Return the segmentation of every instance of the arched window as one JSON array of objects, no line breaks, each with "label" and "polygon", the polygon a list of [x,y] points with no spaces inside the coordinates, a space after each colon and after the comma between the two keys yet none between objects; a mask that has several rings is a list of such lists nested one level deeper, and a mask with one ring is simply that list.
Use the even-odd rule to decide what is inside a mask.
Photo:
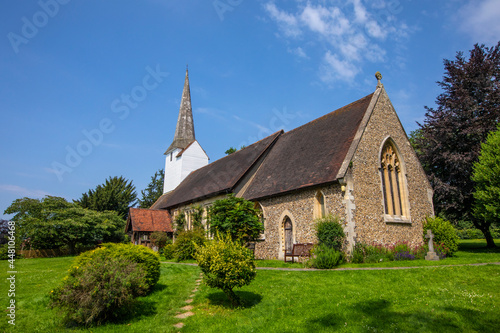
[{"label": "arched window", "polygon": [[291,221],[289,217],[287,215],[284,220],[283,224],[285,252],[287,253],[291,253],[292,252],[293,244],[293,226]]},{"label": "arched window", "polygon": [[263,228],[264,229],[260,235],[259,239],[265,239],[265,226],[266,228],[265,222],[265,218],[263,209],[259,202],[255,202],[254,207],[260,214],[260,218]]},{"label": "arched window", "polygon": [[392,140],[387,140],[382,149],[381,160],[381,166],[380,168],[384,201],[384,209],[387,218],[394,220],[405,220],[409,218],[407,200],[405,180],[404,175],[402,161],[398,155],[396,148]]},{"label": "arched window", "polygon": [[320,191],[318,191],[315,196],[314,201],[314,219],[321,218],[326,216],[325,199],[325,198],[324,194]]}]

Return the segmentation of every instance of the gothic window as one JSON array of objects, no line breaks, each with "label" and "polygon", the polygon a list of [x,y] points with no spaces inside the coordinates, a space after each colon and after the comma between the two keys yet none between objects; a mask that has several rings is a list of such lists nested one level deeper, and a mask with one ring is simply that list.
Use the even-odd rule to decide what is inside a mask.
[{"label": "gothic window", "polygon": [[261,239],[265,239],[265,218],[262,206],[257,202],[255,202],[254,207],[259,213],[259,217],[262,224],[264,228],[264,232],[263,230],[259,238]]},{"label": "gothic window", "polygon": [[382,188],[384,200],[384,209],[386,216],[393,220],[401,220],[408,219],[407,201],[405,181],[402,162],[399,156],[392,140],[387,140],[383,147],[381,157],[381,165],[380,170],[381,174]]},{"label": "gothic window", "polygon": [[320,191],[319,190],[316,194],[314,201],[314,219],[321,218],[326,216],[325,199],[325,198],[324,194]]},{"label": "gothic window", "polygon": [[293,244],[293,226],[291,221],[289,217],[287,216],[286,216],[283,224],[284,232],[284,233],[285,253],[290,253],[292,252]]}]

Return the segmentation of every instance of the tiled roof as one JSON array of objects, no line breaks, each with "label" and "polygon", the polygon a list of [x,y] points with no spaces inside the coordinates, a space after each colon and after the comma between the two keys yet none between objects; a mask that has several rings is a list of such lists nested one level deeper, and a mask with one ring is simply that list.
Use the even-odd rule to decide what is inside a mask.
[{"label": "tiled roof", "polygon": [[372,99],[373,93],[363,98],[293,130],[282,135],[269,153],[249,186],[243,195],[244,199],[253,200],[311,186],[332,182],[336,180],[339,171],[344,161]]},{"label": "tiled roof", "polygon": [[241,179],[284,131],[279,131],[249,146],[227,156],[211,163],[206,166],[194,171],[190,174],[172,191],[163,195],[151,208],[163,209],[199,200],[205,197],[210,197],[218,194],[231,192]]},{"label": "tiled roof", "polygon": [[170,215],[168,211],[164,210],[145,209],[137,208],[129,208],[129,215],[127,221],[126,232],[133,231],[142,231],[149,232],[147,231],[155,232],[153,231],[173,232],[172,224],[172,220]]}]

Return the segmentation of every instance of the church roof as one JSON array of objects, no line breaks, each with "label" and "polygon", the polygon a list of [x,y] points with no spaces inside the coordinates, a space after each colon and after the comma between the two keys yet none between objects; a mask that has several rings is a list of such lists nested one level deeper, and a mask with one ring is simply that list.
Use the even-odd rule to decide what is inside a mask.
[{"label": "church roof", "polygon": [[191,101],[189,82],[188,70],[186,68],[186,73],[184,86],[181,101],[177,123],[174,137],[173,141],[166,151],[165,155],[178,148],[182,150],[195,141],[194,123],[193,119]]},{"label": "church roof", "polygon": [[139,208],[129,208],[129,215],[127,221],[126,232],[132,231],[155,232],[153,231],[173,232],[171,216],[166,210],[143,209]]},{"label": "church roof", "polygon": [[254,166],[257,161],[272,145],[284,131],[279,131],[247,147],[242,149],[192,172],[172,191],[164,194],[157,201],[151,208],[163,209],[200,200],[206,197],[211,197],[219,194],[230,193],[247,172]]},{"label": "church roof", "polygon": [[336,181],[339,177],[339,173],[358,132],[359,128],[372,100],[374,93],[282,135],[272,148],[252,181],[243,195],[246,200],[253,200],[283,193],[312,186]]}]

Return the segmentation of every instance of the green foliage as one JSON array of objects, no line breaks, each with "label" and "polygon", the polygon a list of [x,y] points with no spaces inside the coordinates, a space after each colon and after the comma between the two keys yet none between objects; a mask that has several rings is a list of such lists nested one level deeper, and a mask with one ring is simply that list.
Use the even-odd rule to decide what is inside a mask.
[{"label": "green foliage", "polygon": [[191,230],[183,231],[179,232],[177,236],[173,245],[174,258],[178,261],[188,260],[191,259],[195,259],[196,246],[200,246],[204,244],[206,240],[205,235],[203,230],[199,229]]},{"label": "green foliage", "polygon": [[[479,230],[474,228],[469,228],[471,229],[461,229],[457,230],[457,234],[460,239],[484,239],[485,237],[483,233]],[[500,228],[490,228],[490,231],[493,238],[496,239],[500,238]]]},{"label": "green foliage", "polygon": [[242,242],[247,242],[258,238],[264,229],[260,217],[260,212],[254,208],[254,203],[253,203],[242,198],[238,198],[231,194],[227,196],[227,198],[215,201],[213,205],[209,208],[208,217],[208,222],[210,226],[210,231],[214,234],[219,233],[224,234],[229,233],[233,240],[238,240]]},{"label": "green foliage", "polygon": [[340,220],[337,216],[336,217],[330,214],[325,217],[316,220],[316,224],[315,226],[318,240],[319,244],[336,250],[337,251],[341,251],[344,242],[345,236]]},{"label": "green foliage", "polygon": [[167,243],[170,239],[167,233],[166,232],[156,231],[152,233],[151,232],[150,238],[151,244],[157,247],[158,247],[158,249],[164,248]]},{"label": "green foliage", "polygon": [[108,320],[118,318],[127,312],[136,297],[145,295],[148,288],[146,283],[144,270],[136,263],[125,257],[99,257],[87,262],[82,266],[75,266],[60,286],[50,292],[50,307],[58,307],[64,312],[66,321],[84,325],[99,324]]},{"label": "green foliage", "polygon": [[186,216],[184,212],[180,212],[175,218],[174,221],[176,228],[176,233],[178,233],[184,230],[186,225]]},{"label": "green foliage", "polygon": [[200,205],[195,205],[197,206],[192,207],[191,219],[192,219],[193,228],[197,229],[201,229],[203,228],[203,224],[202,224],[204,208]]},{"label": "green foliage", "polygon": [[446,249],[446,256],[452,256],[458,249],[458,243],[459,239],[455,230],[450,222],[439,217],[428,217],[425,222],[423,226],[423,237],[424,243],[428,243],[428,239],[425,238],[428,229],[430,229],[434,235],[434,244],[443,244]]},{"label": "green foliage", "polygon": [[[224,152],[226,153],[224,154],[229,155],[237,151],[238,151],[238,149],[233,147],[231,147]],[[245,144],[244,146],[243,144],[240,148],[240,150],[246,148]]]},{"label": "green foliage", "polygon": [[170,260],[175,258],[174,244],[166,244],[163,249],[163,256],[166,258],[164,259]]},{"label": "green foliage", "polygon": [[490,231],[491,224],[500,224],[500,124],[495,131],[491,132],[488,136],[486,141],[482,144],[482,148],[479,156],[479,160],[474,164],[472,180],[475,182],[475,191],[473,194],[475,200],[474,207],[474,215],[477,220],[476,225],[484,234],[489,246],[495,246]]},{"label": "green foliage", "polygon": [[137,197],[134,186],[131,181],[126,180],[123,176],[117,177],[110,177],[106,179],[104,184],[98,186],[93,190],[89,190],[88,193],[83,193],[81,198],[74,201],[82,207],[97,211],[116,211],[123,219],[127,216],[129,207],[133,207],[136,203]]},{"label": "green foliage", "polygon": [[161,169],[155,172],[154,176],[151,177],[151,181],[145,189],[141,191],[142,198],[137,200],[140,208],[150,208],[158,199],[163,193],[164,177],[164,171],[165,170]]},{"label": "green foliage", "polygon": [[155,285],[160,277],[160,259],[159,254],[144,246],[130,244],[123,244],[107,243],[94,250],[85,252],[76,257],[69,271],[71,276],[77,269],[99,258],[106,260],[113,258],[120,258],[128,260],[137,264],[145,273],[146,288],[149,292]]},{"label": "green foliage", "polygon": [[309,261],[308,265],[315,268],[320,269],[330,269],[335,267],[344,262],[344,254],[336,249],[337,248],[330,247],[325,244],[320,244],[322,245],[316,246],[313,250],[312,257]]},{"label": "green foliage", "polygon": [[64,198],[48,196],[42,199],[36,199],[24,198],[15,200],[6,210],[7,214],[16,214],[13,218],[16,223],[18,243],[24,241],[26,246],[36,249],[46,249],[59,248],[63,246],[68,246],[71,253],[75,253],[76,245],[93,245],[99,242],[122,241],[124,236],[125,221],[114,212],[98,212],[82,208],[76,204],[67,202]]},{"label": "green foliage", "polygon": [[248,285],[256,277],[256,272],[253,254],[238,241],[235,241],[228,233],[224,236],[217,234],[215,240],[208,242],[203,246],[197,246],[197,250],[195,256],[196,260],[204,275],[204,281],[209,287],[221,289],[227,296],[234,306],[239,306],[239,299],[232,289]]}]

